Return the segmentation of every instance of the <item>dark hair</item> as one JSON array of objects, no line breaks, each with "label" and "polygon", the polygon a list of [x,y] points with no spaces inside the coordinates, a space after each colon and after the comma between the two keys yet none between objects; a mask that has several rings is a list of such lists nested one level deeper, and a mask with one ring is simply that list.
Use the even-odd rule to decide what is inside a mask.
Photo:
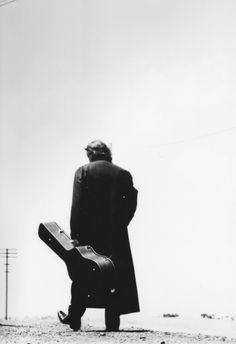
[{"label": "dark hair", "polygon": [[87,153],[87,155],[90,161],[103,160],[105,160],[111,162],[112,160],[112,156],[111,151],[105,143],[100,140],[95,140],[88,144],[86,148],[85,149]]}]

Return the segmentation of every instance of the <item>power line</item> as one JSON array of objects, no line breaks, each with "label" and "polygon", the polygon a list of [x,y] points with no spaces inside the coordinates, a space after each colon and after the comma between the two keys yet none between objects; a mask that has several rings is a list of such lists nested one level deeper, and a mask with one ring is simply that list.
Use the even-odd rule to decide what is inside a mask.
[{"label": "power line", "polygon": [[6,4],[10,1],[12,0],[0,0],[0,4]]},{"label": "power line", "polygon": [[16,0],[10,0],[8,1],[4,1],[0,2],[0,7],[6,6],[7,5],[13,2],[18,1]]},{"label": "power line", "polygon": [[236,126],[232,126],[232,127],[224,129],[214,132],[204,134],[189,138],[183,139],[178,140],[170,142],[159,144],[158,143],[157,147],[161,147],[178,144],[182,144],[183,143],[196,141],[202,139],[208,138],[208,137],[220,135],[234,130],[236,129]]}]

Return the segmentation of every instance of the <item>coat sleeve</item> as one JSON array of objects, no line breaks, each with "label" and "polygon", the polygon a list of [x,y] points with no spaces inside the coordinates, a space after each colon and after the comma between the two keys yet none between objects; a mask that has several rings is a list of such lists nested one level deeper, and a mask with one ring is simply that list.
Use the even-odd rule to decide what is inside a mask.
[{"label": "coat sleeve", "polygon": [[74,177],[72,201],[71,212],[70,222],[71,236],[72,239],[78,239],[79,241],[79,233],[84,216],[84,183],[83,170],[81,166],[76,172]]},{"label": "coat sleeve", "polygon": [[138,192],[136,188],[135,188],[133,184],[133,180],[131,175],[128,171],[124,171],[126,172],[123,178],[123,184],[122,201],[123,205],[122,205],[125,223],[127,227],[134,215],[137,207],[137,198]]}]

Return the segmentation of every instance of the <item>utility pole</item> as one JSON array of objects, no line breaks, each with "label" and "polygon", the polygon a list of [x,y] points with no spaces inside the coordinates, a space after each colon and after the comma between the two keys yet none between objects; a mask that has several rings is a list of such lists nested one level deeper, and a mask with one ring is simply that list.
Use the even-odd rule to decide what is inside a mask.
[{"label": "utility pole", "polygon": [[6,248],[8,249],[0,249],[0,258],[5,258],[5,263],[6,269],[5,271],[6,275],[6,279],[5,296],[5,320],[9,319],[8,318],[8,280],[9,268],[8,268],[10,264],[9,261],[10,258],[16,258],[17,256],[17,249],[10,249]]}]

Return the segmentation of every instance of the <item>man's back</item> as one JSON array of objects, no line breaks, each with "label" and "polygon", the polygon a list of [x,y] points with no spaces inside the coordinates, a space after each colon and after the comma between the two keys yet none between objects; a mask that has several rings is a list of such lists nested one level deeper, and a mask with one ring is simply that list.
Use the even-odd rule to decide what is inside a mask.
[{"label": "man's back", "polygon": [[[94,248],[105,254],[109,253],[109,237],[114,234],[115,228],[126,227],[133,216],[136,206],[136,194],[133,185],[132,178],[129,172],[105,160],[100,160],[91,162],[79,168],[76,172],[74,186],[74,194],[72,209],[76,210],[74,213],[75,217],[72,216],[71,228],[73,233],[77,233],[79,241],[83,244],[89,244],[94,246]],[[132,193],[133,197],[129,197]]]}]

